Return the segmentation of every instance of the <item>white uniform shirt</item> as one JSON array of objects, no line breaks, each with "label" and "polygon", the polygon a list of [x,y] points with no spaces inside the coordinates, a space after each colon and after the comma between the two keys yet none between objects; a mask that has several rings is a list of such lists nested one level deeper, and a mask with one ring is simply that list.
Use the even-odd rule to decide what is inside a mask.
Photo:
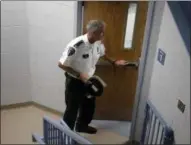
[{"label": "white uniform shirt", "polygon": [[89,75],[89,77],[92,77],[94,74],[95,73],[96,65],[98,61],[101,56],[105,55],[105,48],[103,44],[100,44],[102,43],[98,41],[92,44],[89,43],[87,36],[87,34],[86,34],[76,38],[69,43],[63,53],[62,56],[59,61],[66,66],[70,67],[76,71],[80,73],[85,73]]}]

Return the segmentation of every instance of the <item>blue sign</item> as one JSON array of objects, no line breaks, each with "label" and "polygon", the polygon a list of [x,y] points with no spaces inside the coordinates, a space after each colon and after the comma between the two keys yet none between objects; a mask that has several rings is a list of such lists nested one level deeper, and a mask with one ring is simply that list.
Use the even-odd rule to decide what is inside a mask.
[{"label": "blue sign", "polygon": [[158,51],[158,58],[157,58],[159,62],[163,65],[164,65],[165,61],[166,53],[162,50],[159,48]]}]

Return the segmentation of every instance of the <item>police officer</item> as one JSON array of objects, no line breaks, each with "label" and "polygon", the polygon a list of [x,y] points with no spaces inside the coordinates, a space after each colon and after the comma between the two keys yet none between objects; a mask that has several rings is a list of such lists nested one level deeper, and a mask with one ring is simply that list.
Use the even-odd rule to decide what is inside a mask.
[{"label": "police officer", "polygon": [[[66,47],[64,51],[62,56],[59,61],[59,67],[65,70],[66,82],[65,96],[66,104],[66,109],[64,114],[63,119],[71,129],[74,129],[75,123],[76,121],[76,128],[75,128],[77,132],[83,132],[93,134],[97,132],[96,129],[88,125],[92,120],[95,108],[95,97],[87,98],[86,93],[85,84],[89,78],[93,76],[96,68],[96,64],[99,58],[101,57],[105,59],[111,63],[117,65],[125,65],[126,61],[122,60],[115,61],[109,58],[105,53],[105,48],[102,42],[104,35],[105,27],[105,23],[100,20],[91,20],[87,25],[87,33],[84,35],[78,37],[71,41]],[[77,116],[79,110],[79,116]]]}]

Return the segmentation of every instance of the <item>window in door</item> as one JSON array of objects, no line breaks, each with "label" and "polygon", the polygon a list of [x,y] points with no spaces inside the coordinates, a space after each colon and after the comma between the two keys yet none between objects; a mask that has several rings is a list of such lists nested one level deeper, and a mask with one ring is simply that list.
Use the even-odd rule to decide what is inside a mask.
[{"label": "window in door", "polygon": [[125,36],[124,43],[124,48],[125,50],[129,50],[132,49],[133,37],[134,30],[135,24],[136,15],[137,9],[137,3],[130,3],[128,9],[126,24]]}]

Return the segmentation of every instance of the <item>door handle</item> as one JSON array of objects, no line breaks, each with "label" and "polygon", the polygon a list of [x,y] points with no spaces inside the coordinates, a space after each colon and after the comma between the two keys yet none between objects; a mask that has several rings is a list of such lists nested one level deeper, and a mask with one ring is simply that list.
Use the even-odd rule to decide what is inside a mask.
[{"label": "door handle", "polygon": [[138,68],[139,67],[140,59],[140,58],[136,61],[127,61],[126,65],[124,66],[129,67],[134,67]]},{"label": "door handle", "polygon": [[128,62],[124,65],[127,67],[136,67],[136,69],[139,65],[139,63],[137,62]]}]

